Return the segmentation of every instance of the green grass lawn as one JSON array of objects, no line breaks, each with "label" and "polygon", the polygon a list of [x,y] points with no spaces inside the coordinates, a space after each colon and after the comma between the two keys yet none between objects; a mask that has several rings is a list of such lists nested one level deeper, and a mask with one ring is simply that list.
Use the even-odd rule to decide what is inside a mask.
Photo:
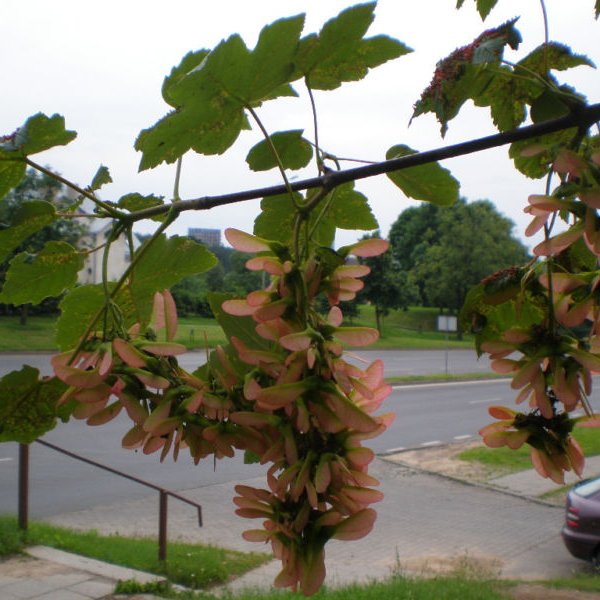
[{"label": "green grass lawn", "polygon": [[56,349],[56,345],[54,341],[54,334],[55,320],[49,317],[29,317],[26,325],[20,325],[18,316],[2,316],[0,319],[0,351],[52,351]]},{"label": "green grass lawn", "polygon": [[[532,468],[530,457],[529,446],[525,444],[517,450],[512,450],[506,447],[498,448],[489,448],[486,446],[468,449],[459,454],[458,459],[466,461],[476,461],[490,468],[490,470],[504,474]],[[600,436],[595,428],[575,427],[573,434],[582,447],[585,456],[591,456],[600,454]]]},{"label": "green grass lawn", "polygon": [[168,576],[169,581],[197,589],[225,583],[238,576],[270,560],[270,555],[259,553],[246,553],[199,544],[169,542],[167,552],[167,560],[164,564],[158,561],[158,544],[156,539],[146,538],[128,538],[117,535],[104,536],[94,531],[80,532],[39,522],[31,522],[25,534],[18,529],[17,520],[9,516],[0,516],[0,556],[13,554],[19,551],[24,545],[45,545],[83,556],[151,573]]},{"label": "green grass lawn", "polygon": [[[507,600],[511,598],[505,586],[496,582],[457,576],[426,578],[418,578],[395,576],[386,581],[373,583],[369,585],[354,585],[331,589],[323,588],[311,598],[317,600],[433,600]],[[269,593],[259,592],[251,592],[223,597],[238,600],[281,600],[285,598],[290,598],[290,593],[285,591],[274,591]]]},{"label": "green grass lawn", "polygon": [[[460,341],[456,339],[456,334],[444,334],[434,330],[438,311],[433,308],[414,307],[406,311],[391,311],[384,321],[382,334],[380,340],[369,348],[376,349],[420,349],[473,348],[473,341],[469,335]],[[54,340],[55,319],[49,317],[29,317],[26,325],[20,325],[18,317],[4,316],[0,318],[0,351],[56,351]],[[226,340],[222,330],[215,320],[198,317],[180,317],[176,341],[185,345],[191,349],[213,348],[216,344],[224,344]],[[359,317],[346,321],[345,325],[375,326],[374,308],[370,306],[361,306]]]},{"label": "green grass lawn", "polygon": [[179,318],[176,339],[177,342],[185,345],[189,348],[203,348],[207,347],[212,348],[219,344],[225,344],[226,340],[225,336],[221,328],[214,319],[198,317],[186,317]]}]

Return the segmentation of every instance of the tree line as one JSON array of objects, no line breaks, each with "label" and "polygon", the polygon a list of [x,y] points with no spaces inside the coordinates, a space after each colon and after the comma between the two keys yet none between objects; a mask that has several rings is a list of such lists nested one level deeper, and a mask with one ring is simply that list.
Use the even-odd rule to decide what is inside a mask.
[{"label": "tree line", "polygon": [[[488,199],[469,202],[462,197],[451,208],[442,208],[430,203],[423,203],[404,210],[393,224],[389,233],[390,251],[380,256],[359,259],[371,268],[371,274],[364,279],[365,285],[355,300],[346,303],[345,312],[348,316],[357,315],[357,305],[369,303],[374,306],[377,326],[381,331],[384,317],[393,309],[406,309],[410,306],[427,306],[454,313],[460,310],[468,290],[489,274],[515,264],[521,264],[529,259],[529,252],[514,234],[514,223],[500,213]],[[173,287],[172,292],[181,315],[213,317],[207,297],[210,292],[224,292],[242,296],[262,285],[264,274],[246,269],[245,264],[250,256],[232,248],[220,246],[210,248],[220,261],[212,270],[183,279]],[[47,176],[30,171],[20,185],[8,194],[0,212],[0,229],[8,227],[22,203],[33,197],[50,201],[60,210],[70,204],[60,184]],[[18,254],[37,251],[49,240],[67,240],[73,244],[85,233],[85,228],[73,219],[60,219],[43,229],[14,251],[7,261],[0,265],[0,278],[2,282],[9,263]],[[57,309],[57,300],[53,298],[35,307],[16,307],[0,303],[0,314],[54,314]],[[372,237],[381,237],[377,231]]]}]

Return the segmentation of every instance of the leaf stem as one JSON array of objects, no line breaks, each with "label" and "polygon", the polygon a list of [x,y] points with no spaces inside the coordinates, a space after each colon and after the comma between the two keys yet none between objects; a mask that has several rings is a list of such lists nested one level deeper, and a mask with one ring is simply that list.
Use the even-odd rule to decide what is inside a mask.
[{"label": "leaf stem", "polygon": [[92,193],[83,189],[60,175],[36,163],[27,157],[26,157],[24,162],[33,168],[58,181],[77,192],[79,194],[91,200],[98,206],[105,210],[111,218],[121,219],[126,215],[109,204],[100,200]]},{"label": "leaf stem", "polygon": [[[551,256],[546,259],[546,268],[548,283],[548,329],[552,336],[555,334],[556,326],[556,321],[554,307],[553,273],[552,269],[554,262]],[[549,226],[546,222],[544,225],[544,238],[546,242],[550,237],[551,232],[554,225],[554,218]],[[550,195],[550,189],[552,177],[552,171],[550,171],[547,176],[545,189],[546,195]],[[556,213],[552,216],[555,217]]]},{"label": "leaf stem", "polygon": [[184,157],[180,157],[177,161],[176,170],[175,180],[174,184],[173,199],[177,201],[181,199],[180,196],[179,189],[181,173],[182,165],[182,158]]},{"label": "leaf stem", "polygon": [[547,11],[545,3],[545,0],[540,0],[540,3],[543,17],[544,29],[544,39],[545,49],[544,50],[545,70],[548,71],[548,55],[549,33],[549,25]]},{"label": "leaf stem", "polygon": [[294,192],[287,176],[280,157],[272,141],[271,137],[256,112],[250,105],[246,107],[259,127],[272,154],[276,161],[286,189],[295,207],[298,209],[300,208],[295,198]]},{"label": "leaf stem", "polygon": [[308,92],[311,108],[313,123],[315,155],[318,173],[319,176],[324,173],[324,167],[321,155],[321,152],[319,144],[318,127],[318,123],[316,105],[313,92],[306,77],[305,77],[304,81]]},{"label": "leaf stem", "polygon": [[[328,209],[333,201],[336,190],[333,189],[329,198],[316,218],[311,230],[307,234],[308,239],[311,239],[314,234],[319,223],[324,217]],[[312,210],[331,192],[323,187],[319,192],[309,200],[306,206],[307,210]]]}]

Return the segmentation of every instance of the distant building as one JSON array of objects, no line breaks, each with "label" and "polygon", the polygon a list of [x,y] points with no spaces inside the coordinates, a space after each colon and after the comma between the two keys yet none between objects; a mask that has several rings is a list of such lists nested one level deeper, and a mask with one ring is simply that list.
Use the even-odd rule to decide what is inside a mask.
[{"label": "distant building", "polygon": [[[90,219],[87,232],[80,240],[80,248],[88,250],[99,249],[93,252],[89,252],[86,257],[84,267],[78,274],[78,280],[80,284],[96,284],[102,282],[102,272],[103,250],[99,248],[105,244],[111,232],[113,223],[105,219]],[[116,281],[121,277],[131,262],[131,258],[129,246],[125,236],[121,235],[111,244],[107,269],[107,277],[109,281]],[[135,246],[139,246],[139,240]]]},{"label": "distant building", "polygon": [[188,236],[193,239],[204,244],[206,247],[216,247],[221,246],[221,230],[217,229],[199,228],[188,228]]}]

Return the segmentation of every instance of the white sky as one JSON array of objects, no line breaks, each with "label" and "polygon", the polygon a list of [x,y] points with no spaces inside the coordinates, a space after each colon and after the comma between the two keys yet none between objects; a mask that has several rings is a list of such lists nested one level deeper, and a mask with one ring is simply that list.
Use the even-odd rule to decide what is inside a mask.
[{"label": "white sky", "polygon": [[[220,0],[214,3],[201,0],[105,0],[101,3],[76,0],[2,0],[0,4],[0,66],[2,74],[1,133],[8,134],[36,112],[64,114],[68,128],[78,131],[78,138],[68,146],[38,155],[36,159],[82,185],[87,185],[101,163],[109,166],[114,182],[100,191],[103,198],[113,200],[128,192],[171,196],[175,166],[168,165],[138,174],[139,155],[132,147],[139,130],[150,126],[169,111],[160,94],[162,80],[189,50],[212,47],[231,33],[240,33],[251,48],[262,26],[284,16],[307,12],[306,32],[317,31],[326,20],[353,3],[349,0],[254,0]],[[416,51],[373,71],[363,82],[345,84],[335,92],[317,93],[322,147],[340,156],[382,161],[388,147],[401,142],[421,151],[495,132],[486,110],[469,107],[452,123],[444,141],[439,136],[439,126],[432,115],[421,116],[408,128],[413,104],[430,81],[437,60],[473,40],[482,31],[517,16],[524,41],[517,53],[509,51],[504,58],[518,60],[543,41],[543,25],[539,0],[501,0],[484,24],[479,20],[473,0],[467,0],[461,11],[455,11],[455,0],[380,0],[370,34],[388,33]],[[522,236],[528,221],[522,211],[529,193],[543,193],[543,182],[528,181],[513,170],[503,149],[443,162],[462,183],[461,193],[470,200],[489,198],[517,224],[516,234]],[[262,174],[250,173],[244,161],[247,150],[260,139],[259,131],[243,132],[236,149],[221,157],[200,157],[188,153],[184,159],[181,195],[185,198],[233,192],[280,182],[275,171]],[[600,64],[600,24],[593,19],[593,0],[547,0],[551,38],[563,42]],[[254,201],[200,213],[187,213],[168,231],[185,235],[189,226],[223,228],[231,225],[251,232],[260,201]],[[357,184],[370,199],[384,236],[401,211],[412,204],[385,177]],[[309,105],[305,98],[271,102],[260,113],[270,131],[302,127],[311,136]],[[600,76],[594,69],[580,67],[558,75],[561,81],[573,84],[593,102],[600,102]],[[338,236],[337,243],[349,243],[361,235],[351,231]],[[151,231],[152,224],[140,224],[139,231]],[[301,177],[315,175],[314,166]]]}]

